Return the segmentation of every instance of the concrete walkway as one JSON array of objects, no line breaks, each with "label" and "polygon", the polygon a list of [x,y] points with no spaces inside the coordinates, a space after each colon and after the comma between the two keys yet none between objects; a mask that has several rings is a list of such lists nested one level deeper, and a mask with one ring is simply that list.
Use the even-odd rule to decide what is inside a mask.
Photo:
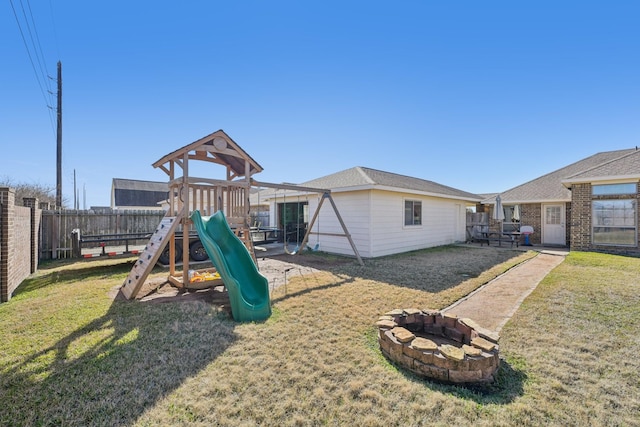
[{"label": "concrete walkway", "polygon": [[544,251],[533,258],[515,267],[443,310],[444,311],[458,316],[472,319],[480,326],[499,333],[502,328],[513,315],[527,296],[531,293],[542,279],[565,259],[567,251]]}]

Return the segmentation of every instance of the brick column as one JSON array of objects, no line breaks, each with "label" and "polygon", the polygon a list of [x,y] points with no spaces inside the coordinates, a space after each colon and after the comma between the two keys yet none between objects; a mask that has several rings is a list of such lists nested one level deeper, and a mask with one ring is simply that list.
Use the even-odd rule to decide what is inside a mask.
[{"label": "brick column", "polygon": [[8,301],[10,297],[9,288],[9,240],[12,227],[12,212],[15,200],[15,191],[7,187],[0,187],[0,302],[4,302]]},{"label": "brick column", "polygon": [[23,200],[23,206],[31,208],[31,251],[30,249],[31,258],[30,273],[32,274],[37,271],[38,263],[39,248],[38,241],[39,243],[38,235],[40,220],[40,211],[38,208],[38,198],[25,197]]},{"label": "brick column", "polygon": [[590,250],[592,246],[591,238],[592,216],[592,205],[591,184],[573,184],[571,191],[572,195],[571,214],[570,246],[572,250]]}]

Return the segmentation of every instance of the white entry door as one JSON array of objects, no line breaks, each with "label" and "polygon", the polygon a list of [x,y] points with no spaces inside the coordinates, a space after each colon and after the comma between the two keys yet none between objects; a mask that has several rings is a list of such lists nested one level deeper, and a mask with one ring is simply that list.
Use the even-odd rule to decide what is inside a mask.
[{"label": "white entry door", "polygon": [[542,243],[552,245],[559,245],[566,246],[565,217],[565,204],[547,204],[542,206],[543,212],[542,225],[543,230]]}]

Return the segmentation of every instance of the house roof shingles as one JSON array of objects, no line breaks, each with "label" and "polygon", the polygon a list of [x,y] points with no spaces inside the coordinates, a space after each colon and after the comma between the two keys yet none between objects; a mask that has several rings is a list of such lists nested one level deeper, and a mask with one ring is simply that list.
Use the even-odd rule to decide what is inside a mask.
[{"label": "house roof shingles", "polygon": [[112,185],[114,189],[132,190],[145,191],[162,191],[167,192],[169,191],[167,182],[163,182],[149,181],[128,179],[116,178],[112,178]]},{"label": "house roof shingles", "polygon": [[[598,153],[574,163],[530,181],[500,193],[501,199],[503,203],[526,203],[552,201],[571,201],[571,193],[569,189],[562,184],[569,177],[581,175],[587,171],[592,171],[634,153],[637,150],[631,149],[625,149]],[[483,200],[483,203],[494,203],[495,196]],[[620,169],[617,170],[619,175]]]},{"label": "house roof shingles", "polygon": [[476,194],[471,193],[431,181],[364,167],[355,167],[349,169],[303,183],[300,185],[317,188],[338,189],[385,187],[392,189],[406,190],[419,192],[431,195],[473,201],[479,201],[482,197]]},{"label": "house roof shingles", "polygon": [[634,150],[614,160],[607,162],[566,178],[563,182],[567,184],[583,182],[591,182],[615,179],[635,179],[640,178],[640,150]]}]

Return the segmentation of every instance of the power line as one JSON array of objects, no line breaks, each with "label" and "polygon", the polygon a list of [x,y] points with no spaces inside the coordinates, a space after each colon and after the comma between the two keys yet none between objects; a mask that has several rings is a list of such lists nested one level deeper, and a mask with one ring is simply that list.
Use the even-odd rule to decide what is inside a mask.
[{"label": "power line", "polygon": [[[33,15],[32,9],[29,0],[27,0],[27,4],[32,24],[33,30],[35,34],[35,39],[37,43],[36,53],[40,54],[39,56],[42,60],[40,69],[43,74],[43,79],[46,81],[47,91],[49,95],[49,100],[50,104],[53,104],[55,100],[53,91],[50,84],[50,80],[53,80],[49,73],[46,63],[36,24]],[[53,131],[53,108],[49,108],[49,113],[50,121]],[[24,13],[24,7],[21,0],[21,6],[23,9],[23,15]],[[28,21],[25,15],[25,21],[28,22]],[[32,38],[32,44],[33,42],[33,36]],[[44,67],[44,73],[42,68]]]},{"label": "power line", "polygon": [[[33,46],[36,53],[36,58],[41,58],[42,62],[38,59],[40,70],[43,75],[43,79],[46,83],[47,88],[47,92],[49,95],[49,116],[51,125],[53,131],[53,125],[54,121],[53,116],[53,110],[50,106],[56,100],[53,98],[54,94],[50,84],[51,77],[50,77],[44,56],[42,46],[40,41],[31,6],[29,0],[27,0],[27,4],[35,38],[37,45],[35,44],[30,30],[30,26],[28,26]],[[29,23],[24,10],[24,6],[21,0],[21,7],[23,11],[23,15],[25,16],[25,22]]]},{"label": "power line", "polygon": [[[24,18],[25,23],[34,51],[33,56],[26,38],[18,14],[14,5],[13,0],[9,0],[22,39],[37,82],[42,95],[48,108],[50,122],[53,130],[54,130],[52,107],[51,104],[52,99],[47,97],[47,93],[53,95],[48,79],[48,73],[45,73],[46,65],[43,71],[44,56],[31,10],[30,3],[28,5],[34,30],[36,34],[37,44],[36,44],[22,0],[20,3]],[[33,58],[35,54],[39,66],[40,72],[39,74]],[[45,92],[45,86],[47,90]]]},{"label": "power line", "polygon": [[[24,18],[33,48],[35,52],[40,71],[43,77],[43,79],[47,84],[47,89],[51,89],[46,78],[49,74],[45,63],[41,45],[39,40],[37,28],[34,20],[33,15],[29,1],[27,0],[27,4],[29,11],[29,15],[31,19],[31,25],[29,25],[29,18],[26,13],[24,6],[24,4],[21,0],[20,3]],[[34,33],[35,35],[35,41],[34,38]]]}]

